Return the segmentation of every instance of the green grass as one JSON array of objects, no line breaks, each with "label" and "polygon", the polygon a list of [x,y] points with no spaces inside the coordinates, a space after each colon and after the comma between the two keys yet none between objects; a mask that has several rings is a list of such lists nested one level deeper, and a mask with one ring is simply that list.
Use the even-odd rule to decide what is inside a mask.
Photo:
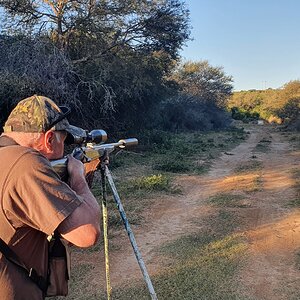
[{"label": "green grass", "polygon": [[252,185],[249,187],[248,187],[246,191],[249,192],[254,192],[261,191],[262,189],[263,182],[262,177],[263,176],[260,175],[256,176],[252,182]]},{"label": "green grass", "polygon": [[[157,293],[158,299],[196,299],[210,300],[221,299],[223,300],[244,299],[238,292],[239,287],[235,278],[236,273],[242,265],[242,262],[245,257],[247,250],[247,244],[242,235],[233,233],[239,220],[235,215],[222,209],[213,219],[207,219],[206,222],[212,225],[211,230],[205,232],[201,231],[178,239],[166,245],[160,250],[160,254],[167,258],[168,264],[162,272],[152,277],[153,284]],[[113,296],[114,299],[128,299],[137,300],[150,299],[149,295],[144,283],[141,280],[137,282],[129,283],[125,286],[114,291]]]},{"label": "green grass", "polygon": [[[213,300],[217,299],[228,300],[248,300],[240,294],[238,280],[235,276],[242,266],[246,257],[248,247],[245,239],[243,235],[234,232],[242,220],[233,212],[222,209],[214,215],[201,220],[193,219],[194,223],[196,227],[204,222],[207,226],[197,232],[182,237],[165,245],[161,249],[157,249],[156,256],[165,257],[166,263],[161,272],[151,277],[157,295],[160,300],[194,299]],[[100,290],[96,288],[97,284],[93,280],[87,285],[83,285],[84,278],[93,278],[94,265],[91,263],[74,266],[72,273],[72,277],[70,287],[72,292],[68,298],[73,300],[94,300],[98,299],[102,300],[106,299],[105,290]],[[136,300],[151,299],[141,273],[140,280],[128,282],[118,289],[113,287],[112,294],[112,299],[129,300]]]},{"label": "green grass", "polygon": [[[209,170],[212,160],[245,140],[248,134],[241,130],[225,131],[205,133],[201,132],[177,134],[156,131],[146,132],[141,136],[136,136],[139,140],[139,146],[129,152],[124,151],[116,156],[112,155],[110,161],[110,168],[113,174],[115,182],[130,224],[139,224],[143,222],[143,210],[154,201],[161,201],[160,195],[180,193],[180,188],[173,184],[173,173],[181,173],[201,175]],[[238,293],[234,275],[245,253],[247,246],[242,236],[233,234],[240,221],[236,215],[229,211],[221,209],[213,218],[205,221],[211,230],[205,232],[201,231],[192,235],[177,240],[157,250],[157,255],[165,256],[167,261],[171,260],[172,264],[167,266],[163,271],[152,278],[159,299],[238,299],[243,300]],[[112,299],[130,299],[135,300],[150,299],[145,283],[141,280],[136,282],[131,282],[121,288],[113,290]],[[106,299],[105,291],[94,290],[90,286],[89,290],[84,288],[76,294],[72,292],[68,299],[90,300],[97,299]],[[123,226],[111,193],[108,193],[109,228]],[[76,275],[71,284],[80,287],[84,271],[86,277],[91,276],[93,269],[91,265],[75,267],[71,273]],[[92,190],[101,203],[101,191],[99,184]],[[88,251],[98,251],[102,245],[97,245]]]},{"label": "green grass", "polygon": [[245,173],[253,172],[258,171],[260,171],[262,168],[263,167],[262,162],[256,160],[253,160],[243,163],[234,169],[234,172],[238,174]]},{"label": "green grass", "polygon": [[300,207],[300,169],[294,169],[296,170],[292,170],[292,175],[295,183],[294,184],[295,191],[295,195],[294,199],[290,200],[288,204],[289,206],[294,207]]},{"label": "green grass", "polygon": [[[181,190],[180,187],[172,183],[172,176],[165,174],[153,174],[146,176],[136,177],[126,180],[122,178],[114,180],[123,206],[130,224],[139,224],[143,221],[142,215],[142,211],[152,203],[153,198],[165,194],[180,194]],[[108,183],[106,187],[107,191],[108,224],[109,227],[118,227],[123,226],[122,221],[111,191]],[[101,182],[97,182],[93,188],[93,193],[101,206],[102,199],[102,189]]]},{"label": "green grass", "polygon": [[[208,171],[211,159],[218,157],[222,152],[232,148],[247,138],[247,133],[240,129],[231,130],[216,132],[202,132],[172,133],[155,130],[142,132],[138,137],[139,141],[139,146],[132,150],[137,152],[136,154],[130,153],[120,154],[112,158],[111,163],[113,169],[119,169],[124,170],[124,168],[136,165],[147,165],[151,170],[163,172],[175,173],[202,174]],[[200,165],[196,162],[201,160],[206,162]]]},{"label": "green grass", "polygon": [[300,148],[300,136],[299,132],[297,133],[290,134],[291,136],[289,140],[289,141],[294,149],[297,150],[299,150]]},{"label": "green grass", "polygon": [[189,164],[184,160],[184,156],[180,154],[175,154],[171,153],[163,159],[155,161],[152,167],[155,170],[163,171],[165,172],[180,173],[184,173],[190,171],[191,168]]},{"label": "green grass", "polygon": [[198,164],[196,162],[194,169],[195,174],[200,175],[206,174],[210,169],[210,163]]},{"label": "green grass", "polygon": [[162,191],[166,191],[170,190],[170,180],[167,176],[160,174],[156,175],[154,175],[146,177],[143,177],[135,180],[133,187],[135,190],[135,188],[142,189],[149,191],[158,191],[156,190]]},{"label": "green grass", "polygon": [[235,194],[225,193],[219,193],[209,198],[208,201],[214,205],[222,207],[243,207],[245,206],[240,203],[240,201],[244,199],[244,196]]},{"label": "green grass", "polygon": [[255,152],[261,152],[266,153],[270,151],[270,147],[272,142],[270,142],[272,141],[264,138],[263,139],[259,141],[259,142],[254,149]]},{"label": "green grass", "polygon": [[154,191],[167,191],[165,192],[171,191],[170,177],[160,174],[156,174],[158,175],[145,176],[135,179],[128,183],[127,189],[133,192],[137,190],[142,190],[151,192]]},{"label": "green grass", "polygon": [[[139,140],[139,145],[131,149],[122,151],[115,155],[111,155],[109,168],[111,169],[115,183],[130,223],[139,225],[142,221],[142,211],[155,200],[156,197],[165,194],[181,193],[180,187],[173,184],[173,174],[181,173],[201,175],[207,173],[210,168],[212,160],[225,151],[231,149],[245,139],[248,135],[241,129],[216,132],[205,132],[183,133],[178,134],[159,131],[146,131],[137,137]],[[108,194],[108,198],[109,226],[117,227],[123,225],[111,194],[107,186]],[[100,203],[101,201],[101,183],[98,182],[93,188],[93,192]]]},{"label": "green grass", "polygon": [[[241,220],[235,213],[221,209],[218,213],[203,220],[194,220],[196,227],[198,222],[205,223],[208,227],[178,239],[165,245],[161,249],[157,249],[156,256],[165,257],[166,263],[161,272],[151,277],[158,299],[162,300],[193,299],[213,300],[217,299],[228,300],[249,300],[240,294],[238,280],[235,276],[242,266],[247,256],[247,243],[243,235],[235,233],[237,227]],[[92,264],[82,264],[74,267],[72,271],[71,289],[72,293],[68,298],[73,300],[94,300],[98,299],[102,300],[106,299],[105,290],[96,289],[96,283],[91,281],[89,285],[83,286],[82,282],[85,277],[92,277],[94,268]],[[112,289],[112,299],[129,300],[136,300],[151,299],[141,273],[140,280],[128,282],[121,287]]]}]

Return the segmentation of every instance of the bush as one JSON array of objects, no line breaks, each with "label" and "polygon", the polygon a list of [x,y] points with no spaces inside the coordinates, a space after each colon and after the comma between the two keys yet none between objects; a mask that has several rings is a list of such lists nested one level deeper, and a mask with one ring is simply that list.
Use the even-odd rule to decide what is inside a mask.
[{"label": "bush", "polygon": [[292,121],[297,119],[297,118],[300,114],[300,97],[296,97],[298,98],[292,98],[279,110],[278,111],[278,116],[288,122]]},{"label": "bush", "polygon": [[212,102],[203,101],[196,97],[191,98],[186,94],[182,94],[182,95],[174,97],[162,102],[159,108],[161,121],[160,124],[162,129],[174,131],[181,130],[202,130],[200,131],[214,130],[229,127],[231,119],[227,112],[223,109],[218,107]]},{"label": "bush", "polygon": [[169,157],[164,160],[165,161],[155,163],[153,166],[153,169],[161,171],[169,172],[178,173],[189,171],[189,167],[187,163],[183,160],[174,159]]},{"label": "bush", "polygon": [[1,125],[7,118],[9,113],[18,101],[34,94],[44,94],[53,99],[60,104],[69,102],[76,106],[76,97],[74,97],[73,76],[68,61],[64,55],[59,51],[47,40],[37,40],[21,37],[6,37],[0,36],[0,97],[1,101],[0,106],[0,119]]},{"label": "bush", "polygon": [[170,188],[170,180],[167,176],[160,174],[156,175],[153,175],[136,179],[133,182],[132,189],[138,189],[148,191],[168,191]]},{"label": "bush", "polygon": [[241,120],[245,122],[251,121],[253,120],[257,120],[260,118],[260,114],[257,112],[251,112],[241,108],[236,107],[232,107],[231,110],[231,114],[233,119],[237,120]]}]

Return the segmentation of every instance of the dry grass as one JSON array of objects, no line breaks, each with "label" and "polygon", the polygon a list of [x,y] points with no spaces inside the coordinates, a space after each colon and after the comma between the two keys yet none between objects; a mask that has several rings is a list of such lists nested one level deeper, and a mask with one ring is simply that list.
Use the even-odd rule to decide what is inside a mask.
[{"label": "dry grass", "polygon": [[[236,290],[236,283],[233,277],[246,250],[246,246],[242,236],[233,233],[238,223],[237,216],[225,210],[221,210],[216,215],[213,222],[206,220],[212,231],[200,231],[164,246],[162,250],[157,249],[158,253],[173,261],[172,265],[152,278],[159,299],[200,299],[198,295],[202,295],[203,299],[217,299],[222,295],[223,299],[240,299]],[[169,193],[180,192],[180,187],[174,186],[172,171],[178,171],[182,165],[188,168],[183,171],[192,174],[201,174],[209,169],[212,159],[244,140],[246,136],[243,132],[224,132],[214,133],[175,135],[169,143],[154,147],[155,149],[143,151],[137,154],[129,153],[112,158],[111,164],[113,176],[130,223],[135,225],[144,221],[140,217],[144,209],[163,194]],[[105,291],[97,290],[94,275],[94,263],[88,261],[73,267],[69,299],[83,300],[106,299]],[[127,286],[113,290],[113,299],[149,299],[149,294],[142,280],[138,282],[132,282]],[[120,218],[110,194],[108,204],[110,226],[121,226]],[[80,250],[81,254],[99,251],[99,245],[91,250]],[[100,201],[99,186],[94,191]],[[159,172],[155,171],[159,164],[164,169]],[[225,206],[226,199],[221,204]]]}]

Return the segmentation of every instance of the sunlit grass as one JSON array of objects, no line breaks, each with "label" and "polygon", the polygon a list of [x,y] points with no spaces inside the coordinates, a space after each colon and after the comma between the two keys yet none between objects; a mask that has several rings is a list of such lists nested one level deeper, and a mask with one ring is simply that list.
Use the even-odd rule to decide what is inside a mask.
[{"label": "sunlit grass", "polygon": [[[112,159],[112,167],[124,170],[124,168],[136,165],[146,165],[154,170],[161,172],[197,174],[203,174],[209,170],[211,160],[219,156],[222,152],[230,149],[238,144],[247,138],[247,134],[241,129],[230,130],[217,132],[207,132],[181,133],[179,134],[160,131],[151,131],[142,133],[139,139],[139,145],[136,149],[139,154],[126,154],[123,158],[120,154]],[[199,160],[204,162],[199,164]]]},{"label": "sunlit grass", "polygon": [[223,193],[219,193],[209,198],[208,201],[212,204],[217,206],[226,207],[244,207],[244,205],[240,203],[242,202],[240,201],[244,199],[244,196],[237,194]]},{"label": "sunlit grass", "polygon": [[171,184],[171,180],[169,176],[161,174],[156,174],[158,175],[143,176],[141,177],[128,182],[127,187],[126,187],[128,191],[131,191],[142,190],[147,192],[158,191],[174,192],[174,188]]},{"label": "sunlit grass", "polygon": [[[173,184],[173,173],[183,173],[200,175],[208,171],[212,160],[246,139],[248,135],[242,130],[233,130],[214,133],[201,133],[172,134],[157,132],[139,139],[140,144],[135,153],[131,152],[122,153],[111,158],[111,165],[112,173],[130,224],[141,224],[143,220],[143,212],[145,208],[162,195],[170,193],[172,194],[180,192],[180,188]],[[207,220],[210,230],[193,234],[175,241],[157,250],[157,255],[164,257],[171,262],[158,274],[151,276],[159,299],[242,299],[237,291],[237,286],[234,276],[246,251],[247,246],[242,235],[233,234],[240,221],[231,211],[220,210],[215,217],[213,221]],[[93,275],[93,264],[74,266],[72,273],[71,289],[76,286],[75,293],[69,294],[68,299],[85,300],[106,299],[105,290],[96,290]],[[134,300],[151,299],[142,278],[139,282],[130,282],[121,288],[113,289],[112,299],[130,299]],[[108,198],[109,228],[119,226],[123,223],[110,192]],[[93,190],[100,203],[101,199],[101,187],[99,183]],[[98,251],[100,245],[96,245],[90,252]],[[90,276],[93,281],[89,280]]]},{"label": "sunlit grass", "polygon": [[[158,299],[201,299],[205,300],[222,299],[228,300],[237,299],[245,299],[239,292],[239,286],[238,281],[235,276],[237,271],[242,267],[244,258],[246,257],[248,246],[243,234],[239,234],[234,233],[241,220],[235,213],[221,209],[217,214],[201,220],[202,224],[207,224],[207,228],[180,238],[163,246],[162,248],[158,250],[157,255],[165,257],[166,265],[159,273],[151,277],[158,297]],[[129,283],[122,287],[114,290],[113,295],[114,299],[130,299],[135,300],[151,299],[144,282],[141,280]],[[196,227],[199,220],[194,220]],[[101,299],[105,299],[104,295]]]},{"label": "sunlit grass", "polygon": [[[156,250],[156,255],[166,261],[165,265],[157,274],[150,276],[158,298],[161,300],[194,299],[213,300],[217,299],[232,300],[246,300],[246,298],[240,294],[240,287],[236,275],[246,259],[248,246],[243,234],[239,233],[234,233],[238,225],[241,221],[234,212],[224,210],[220,210],[217,214],[202,220],[208,227],[192,234],[187,235],[166,244],[161,248]],[[75,266],[72,271],[72,275],[71,286],[72,292],[68,298],[74,300],[94,300],[98,299],[102,300],[106,299],[105,290],[99,290],[97,282],[94,277],[93,271],[94,267],[92,263]],[[148,290],[141,274],[140,280],[131,281],[118,288],[113,287],[112,294],[112,299],[127,300],[136,300],[151,299]],[[89,285],[85,279],[90,277]],[[196,226],[198,220],[194,220]]]},{"label": "sunlit grass", "polygon": [[237,174],[244,173],[245,173],[257,171],[261,170],[263,167],[262,162],[260,161],[255,160],[251,160],[240,164],[239,166],[234,169],[234,173],[239,173]]},{"label": "sunlit grass", "polygon": [[[191,236],[187,242],[186,238],[182,241],[178,240],[174,243],[169,245],[163,250],[167,252],[169,247],[172,253],[176,253],[176,260],[173,265],[166,268],[158,275],[153,277],[153,283],[159,300],[160,299],[205,299],[209,300],[216,299],[242,299],[238,292],[238,286],[235,280],[234,275],[241,265],[241,262],[247,250],[247,246],[242,235],[234,234],[217,240],[212,236],[207,235]],[[114,291],[114,299],[133,299],[140,300],[150,298],[144,283],[135,283],[132,287],[121,288]],[[181,257],[178,256],[178,245],[184,246],[186,249]]]},{"label": "sunlit grass", "polygon": [[[234,234],[218,239],[208,234],[193,236],[188,239],[189,244],[186,237],[183,241],[178,240],[168,245],[163,249],[166,256],[169,248],[174,250],[170,252],[176,253],[176,261],[171,265],[165,268],[159,273],[151,278],[158,299],[163,300],[194,299],[213,300],[217,299],[232,300],[240,300],[245,299],[239,293],[239,286],[234,276],[241,266],[247,250],[247,245],[242,234]],[[107,299],[105,291],[93,290],[90,285],[83,288],[80,282],[84,275],[89,276],[92,265],[84,265],[84,267],[78,267],[74,268],[75,276],[72,280],[71,288],[82,288],[69,296],[68,299],[85,300]],[[149,292],[141,274],[141,279],[127,283],[123,286],[112,290],[112,299],[125,300],[136,300],[151,299]],[[179,244],[185,247],[184,255],[178,258],[178,253],[174,249],[178,248]]]},{"label": "sunlit grass", "polygon": [[[185,133],[177,134],[159,131],[146,132],[139,139],[139,146],[127,152],[125,151],[112,156],[110,160],[110,167],[117,188],[130,223],[135,224],[140,224],[142,220],[141,212],[154,201],[157,195],[180,193],[180,187],[173,183],[173,173],[183,173],[201,175],[209,171],[212,159],[216,158],[224,151],[233,147],[247,138],[247,134],[241,129],[206,133],[205,132]],[[122,222],[113,199],[107,186],[109,196],[108,200],[109,226],[121,226]],[[101,202],[101,183],[99,182],[94,186],[93,191],[99,202]]]},{"label": "sunlit grass", "polygon": [[236,191],[236,190],[244,192],[254,192],[259,191],[262,189],[263,185],[262,177],[260,173],[256,174],[257,173],[241,173],[241,174],[228,177],[223,180],[219,182],[217,186],[219,190],[222,190],[222,193],[231,193],[232,191]]}]

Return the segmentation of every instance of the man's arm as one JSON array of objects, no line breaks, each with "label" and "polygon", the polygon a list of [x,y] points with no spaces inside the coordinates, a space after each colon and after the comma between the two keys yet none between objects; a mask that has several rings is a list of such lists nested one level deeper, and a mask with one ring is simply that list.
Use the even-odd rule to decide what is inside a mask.
[{"label": "man's arm", "polygon": [[83,199],[83,203],[72,212],[57,228],[62,237],[78,247],[88,247],[94,245],[98,240],[100,233],[100,228],[99,224],[100,220],[100,207],[90,190],[86,181],[85,176],[84,167],[82,163],[69,155],[68,160],[69,186]]}]

